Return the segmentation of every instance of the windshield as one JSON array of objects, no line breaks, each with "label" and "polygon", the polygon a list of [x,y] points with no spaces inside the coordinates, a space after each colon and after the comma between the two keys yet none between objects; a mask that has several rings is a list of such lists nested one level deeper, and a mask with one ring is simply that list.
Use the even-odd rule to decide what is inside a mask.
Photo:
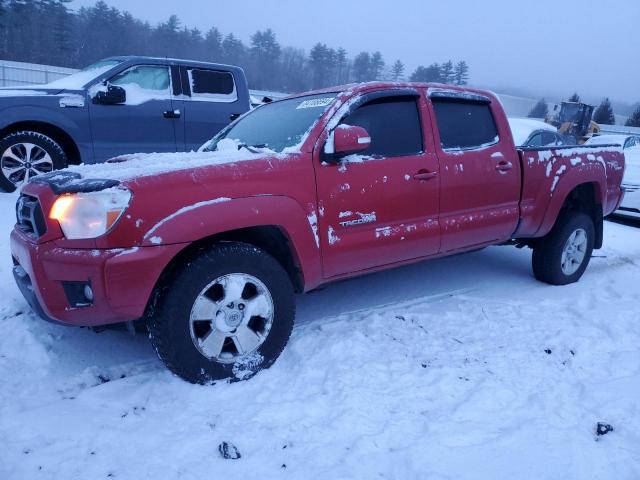
[{"label": "windshield", "polygon": [[59,79],[42,86],[48,88],[73,89],[81,89],[88,83],[117,65],[123,61],[119,60],[102,60],[88,66],[81,70],[68,76]]},{"label": "windshield", "polygon": [[279,101],[261,106],[223,130],[202,148],[206,151],[216,150],[229,142],[220,142],[224,140],[230,140],[235,142],[239,149],[243,146],[265,148],[278,152],[301,144],[315,123],[336,97],[337,93],[327,93],[300,97]]}]

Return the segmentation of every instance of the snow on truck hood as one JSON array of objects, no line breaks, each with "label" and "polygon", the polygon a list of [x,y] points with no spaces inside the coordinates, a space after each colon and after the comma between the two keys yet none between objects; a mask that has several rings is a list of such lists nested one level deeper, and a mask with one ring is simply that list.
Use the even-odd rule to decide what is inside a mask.
[{"label": "snow on truck hood", "polygon": [[67,171],[80,173],[84,178],[96,178],[122,181],[180,171],[196,169],[202,167],[227,164],[264,158],[270,151],[257,153],[253,153],[245,149],[238,150],[231,150],[204,152],[148,153],[129,154],[117,157],[101,164],[83,165],[69,167]]},{"label": "snow on truck hood", "polygon": [[204,167],[229,164],[275,157],[284,158],[287,154],[278,154],[267,149],[258,153],[253,153],[245,149],[206,152],[150,153],[141,153],[120,156],[101,164],[72,166],[68,168],[36,176],[31,179],[30,183],[48,184],[56,194],[98,191],[116,186],[122,182],[173,172],[188,171]]}]

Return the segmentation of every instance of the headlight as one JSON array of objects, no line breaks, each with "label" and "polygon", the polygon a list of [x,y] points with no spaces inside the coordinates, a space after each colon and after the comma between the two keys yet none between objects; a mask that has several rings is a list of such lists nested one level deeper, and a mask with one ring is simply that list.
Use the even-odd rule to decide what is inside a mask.
[{"label": "headlight", "polygon": [[49,218],[53,219],[58,221],[64,234],[67,239],[86,239],[98,237],[108,232],[117,222],[128,206],[131,198],[131,192],[123,188],[115,187],[103,191],[86,193],[66,194],[57,198],[50,211]]}]

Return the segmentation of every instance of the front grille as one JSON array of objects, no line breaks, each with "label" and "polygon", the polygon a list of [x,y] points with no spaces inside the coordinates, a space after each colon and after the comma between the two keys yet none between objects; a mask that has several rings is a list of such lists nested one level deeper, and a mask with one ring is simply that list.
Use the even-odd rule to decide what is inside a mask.
[{"label": "front grille", "polygon": [[46,224],[39,200],[35,197],[24,194],[23,193],[18,199],[16,206],[17,228],[22,231],[36,238],[43,236],[46,232]]}]

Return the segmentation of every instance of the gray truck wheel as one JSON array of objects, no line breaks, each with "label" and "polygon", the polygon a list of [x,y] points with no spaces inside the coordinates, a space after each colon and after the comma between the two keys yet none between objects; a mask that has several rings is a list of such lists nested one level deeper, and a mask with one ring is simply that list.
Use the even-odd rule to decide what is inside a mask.
[{"label": "gray truck wheel", "polygon": [[29,179],[39,174],[67,167],[68,162],[65,153],[58,143],[49,137],[33,131],[20,131],[6,136],[0,140],[0,188],[7,192],[11,192],[29,181]]},{"label": "gray truck wheel", "polygon": [[273,257],[251,245],[240,243],[221,243],[194,256],[156,293],[157,302],[148,309],[147,320],[151,342],[160,358],[172,372],[192,383],[205,383],[215,380],[243,380],[270,366],[279,356],[289,339],[294,324],[295,306],[293,286],[285,270]]},{"label": "gray truck wheel", "polygon": [[554,285],[564,285],[576,282],[580,279],[587,267],[591,257],[594,245],[595,231],[592,219],[586,214],[581,212],[570,211],[560,217],[551,232],[534,247],[532,259],[533,273],[538,280]]}]

